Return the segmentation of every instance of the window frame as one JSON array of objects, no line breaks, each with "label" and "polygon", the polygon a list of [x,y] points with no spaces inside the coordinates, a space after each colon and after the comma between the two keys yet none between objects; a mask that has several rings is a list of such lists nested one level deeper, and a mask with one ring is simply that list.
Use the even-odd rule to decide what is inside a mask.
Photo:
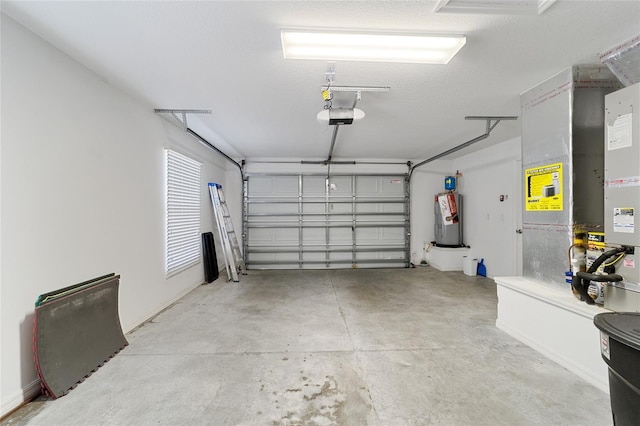
[{"label": "window frame", "polygon": [[166,190],[165,205],[165,269],[166,279],[173,276],[200,263],[202,259],[201,248],[201,205],[202,193],[201,189],[202,163],[173,149],[167,148],[165,152]]}]

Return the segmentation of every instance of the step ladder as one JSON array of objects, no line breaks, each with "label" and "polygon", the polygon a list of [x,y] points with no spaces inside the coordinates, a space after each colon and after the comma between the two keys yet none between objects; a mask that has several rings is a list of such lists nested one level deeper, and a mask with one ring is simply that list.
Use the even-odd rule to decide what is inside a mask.
[{"label": "step ladder", "polygon": [[223,252],[228,279],[237,282],[239,281],[238,272],[246,276],[246,270],[236,234],[234,229],[227,205],[222,190],[222,185],[215,183],[209,183],[209,189],[216,222],[223,250]]}]

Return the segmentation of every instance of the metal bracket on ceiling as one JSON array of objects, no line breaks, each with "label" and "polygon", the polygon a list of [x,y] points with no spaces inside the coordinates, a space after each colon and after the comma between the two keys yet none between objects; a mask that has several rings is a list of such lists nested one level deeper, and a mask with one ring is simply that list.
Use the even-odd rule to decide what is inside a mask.
[{"label": "metal bracket on ceiling", "polygon": [[505,120],[517,120],[518,116],[466,116],[464,120],[486,120],[486,129],[487,136],[496,126],[500,121]]},{"label": "metal bracket on ceiling", "polygon": [[362,92],[388,92],[392,89],[388,86],[340,86],[326,85],[322,85],[321,88],[322,91],[329,90],[332,92],[356,92],[356,101],[361,100]]},{"label": "metal bracket on ceiling", "polygon": [[362,92],[388,92],[392,89],[388,86],[335,86],[326,84],[328,85],[322,85],[321,88],[322,91],[329,90],[332,92],[352,92],[356,93],[356,98],[354,102],[354,108],[357,101],[361,100]]},{"label": "metal bracket on ceiling", "polygon": [[187,118],[187,114],[211,114],[212,110],[184,109],[154,109],[154,113],[163,114],[171,114],[182,126],[184,131],[204,145],[218,153],[238,167],[243,183],[246,179],[244,173],[243,166],[224,152],[219,149],[197,133],[188,127]]},{"label": "metal bracket on ceiling", "polygon": [[167,113],[172,115],[182,126],[183,130],[187,131],[188,127],[187,118],[187,114],[210,114],[213,112],[210,110],[186,109],[154,109],[154,113]]},{"label": "metal bracket on ceiling", "polygon": [[486,120],[486,129],[485,133],[470,140],[423,161],[412,166],[409,173],[409,179],[410,179],[414,170],[419,167],[465,148],[473,144],[488,138],[491,132],[497,125],[500,121],[507,120],[517,120],[518,116],[465,116],[466,120]]},{"label": "metal bracket on ceiling", "polygon": [[325,85],[321,86],[322,91],[330,88],[334,92],[388,92],[392,89],[388,86],[344,86]]}]

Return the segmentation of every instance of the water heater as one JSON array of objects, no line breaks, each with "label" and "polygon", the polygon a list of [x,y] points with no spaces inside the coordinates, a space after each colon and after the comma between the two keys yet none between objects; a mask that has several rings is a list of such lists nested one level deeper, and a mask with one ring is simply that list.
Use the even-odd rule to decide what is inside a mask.
[{"label": "water heater", "polygon": [[434,226],[435,240],[435,245],[441,247],[463,247],[462,216],[462,195],[452,192],[445,192],[436,195],[434,204],[435,222]]}]

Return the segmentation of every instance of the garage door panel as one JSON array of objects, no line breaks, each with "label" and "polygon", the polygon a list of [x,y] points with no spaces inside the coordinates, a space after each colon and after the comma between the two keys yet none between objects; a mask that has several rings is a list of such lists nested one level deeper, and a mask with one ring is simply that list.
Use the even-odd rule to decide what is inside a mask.
[{"label": "garage door panel", "polygon": [[374,228],[364,227],[356,230],[356,245],[377,245],[381,246],[386,245],[403,245],[405,236],[403,231],[395,228]]},{"label": "garage door panel", "polygon": [[306,262],[322,262],[326,260],[326,254],[323,252],[305,252],[307,253],[303,253],[303,261]]},{"label": "garage door panel", "polygon": [[282,228],[280,229],[276,229],[274,233],[274,241],[284,243],[297,243],[299,240],[299,229],[294,229]]},{"label": "garage door panel", "polygon": [[260,229],[256,228],[251,231],[248,235],[248,241],[250,246],[252,246],[263,243],[268,243],[274,240],[274,229]]},{"label": "garage door panel", "polygon": [[248,188],[252,195],[253,196],[260,196],[273,197],[278,195],[285,196],[294,196],[298,194],[299,188],[298,176],[252,176],[252,179],[248,183]]},{"label": "garage door panel", "polygon": [[332,176],[329,180],[329,197],[348,196],[352,195],[352,176]]},{"label": "garage door panel", "polygon": [[253,196],[257,196],[261,194],[270,195],[274,193],[273,186],[273,178],[265,176],[254,176],[248,184],[250,190]]},{"label": "garage door panel", "polygon": [[392,178],[388,179],[380,179],[379,182],[381,186],[381,192],[386,195],[390,195],[403,196],[405,192],[404,181],[396,178]]},{"label": "garage door panel", "polygon": [[405,255],[400,251],[382,251],[378,252],[365,252],[357,253],[356,258],[358,260],[403,260]]},{"label": "garage door panel", "polygon": [[299,189],[299,181],[297,176],[281,176],[277,177],[273,177],[273,183],[274,193],[278,195],[282,195],[297,196]]},{"label": "garage door panel", "polygon": [[323,176],[302,176],[302,185],[304,194],[311,197],[317,197],[324,198],[326,191],[326,178]]},{"label": "garage door panel", "polygon": [[378,181],[377,177],[369,176],[356,176],[356,187],[358,195],[369,196],[377,194],[379,191],[378,185]]},{"label": "garage door panel", "polygon": [[380,224],[393,224],[402,223],[404,220],[404,214],[398,213],[399,214],[376,213],[365,214],[367,215],[362,214],[358,216],[358,223],[363,224],[369,224],[373,223]]},{"label": "garage door panel", "polygon": [[381,228],[381,240],[386,241],[393,243],[400,243],[404,241],[404,233],[401,229],[393,228]]},{"label": "garage door panel", "polygon": [[385,196],[396,196],[400,197],[404,196],[405,191],[404,178],[398,177],[387,177],[365,176],[361,176],[356,178],[356,184],[358,195],[374,197]]},{"label": "garage door panel", "polygon": [[332,214],[351,214],[353,211],[353,205],[350,203],[345,203],[329,202],[329,212]]},{"label": "garage door panel", "polygon": [[298,253],[282,253],[252,253],[250,261],[260,262],[279,263],[283,261],[292,262],[298,262]]},{"label": "garage door panel", "polygon": [[382,204],[379,211],[382,213],[393,213],[404,214],[405,210],[404,206],[396,204]]},{"label": "garage door panel", "polygon": [[325,175],[249,175],[245,190],[245,230],[247,237],[245,242],[246,264],[248,268],[299,268],[303,269],[369,267],[408,267],[408,197],[404,188],[405,176],[331,175],[328,187]]},{"label": "garage door panel", "polygon": [[253,228],[249,234],[249,238],[248,238],[250,245],[267,245],[270,243],[279,245],[283,245],[283,243],[298,243],[299,239],[299,230],[295,229],[265,228]]},{"label": "garage door panel", "polygon": [[294,203],[281,204],[271,203],[254,203],[248,205],[247,213],[252,215],[279,214],[284,213],[289,214],[298,213],[298,205]]},{"label": "garage door panel", "polygon": [[362,203],[356,205],[356,213],[360,214],[381,213],[391,213],[404,214],[406,210],[404,206],[397,203]]},{"label": "garage door panel", "polygon": [[350,244],[352,240],[352,233],[351,228],[331,228],[329,231],[329,244],[335,243]]},{"label": "garage door panel", "polygon": [[374,245],[380,242],[379,228],[367,227],[363,227],[361,228],[357,228],[355,233],[356,239],[356,244],[361,245],[363,244]]},{"label": "garage door panel", "polygon": [[352,260],[352,253],[348,252],[331,252],[330,251],[329,256],[330,261],[347,261],[346,265],[347,264]]},{"label": "garage door panel", "polygon": [[379,213],[381,209],[382,204],[370,203],[364,203],[360,204],[356,204],[356,213]]},{"label": "garage door panel", "polygon": [[329,217],[329,220],[330,226],[346,226],[350,227],[353,223],[353,216],[350,214],[343,215],[339,214],[334,214]]},{"label": "garage door panel", "polygon": [[326,212],[326,208],[324,200],[320,203],[312,202],[307,202],[303,204],[302,205],[302,213],[307,214],[325,214]]},{"label": "garage door panel", "polygon": [[303,228],[302,230],[303,240],[304,244],[313,244],[311,245],[325,244],[326,240],[326,232],[325,228]]}]

